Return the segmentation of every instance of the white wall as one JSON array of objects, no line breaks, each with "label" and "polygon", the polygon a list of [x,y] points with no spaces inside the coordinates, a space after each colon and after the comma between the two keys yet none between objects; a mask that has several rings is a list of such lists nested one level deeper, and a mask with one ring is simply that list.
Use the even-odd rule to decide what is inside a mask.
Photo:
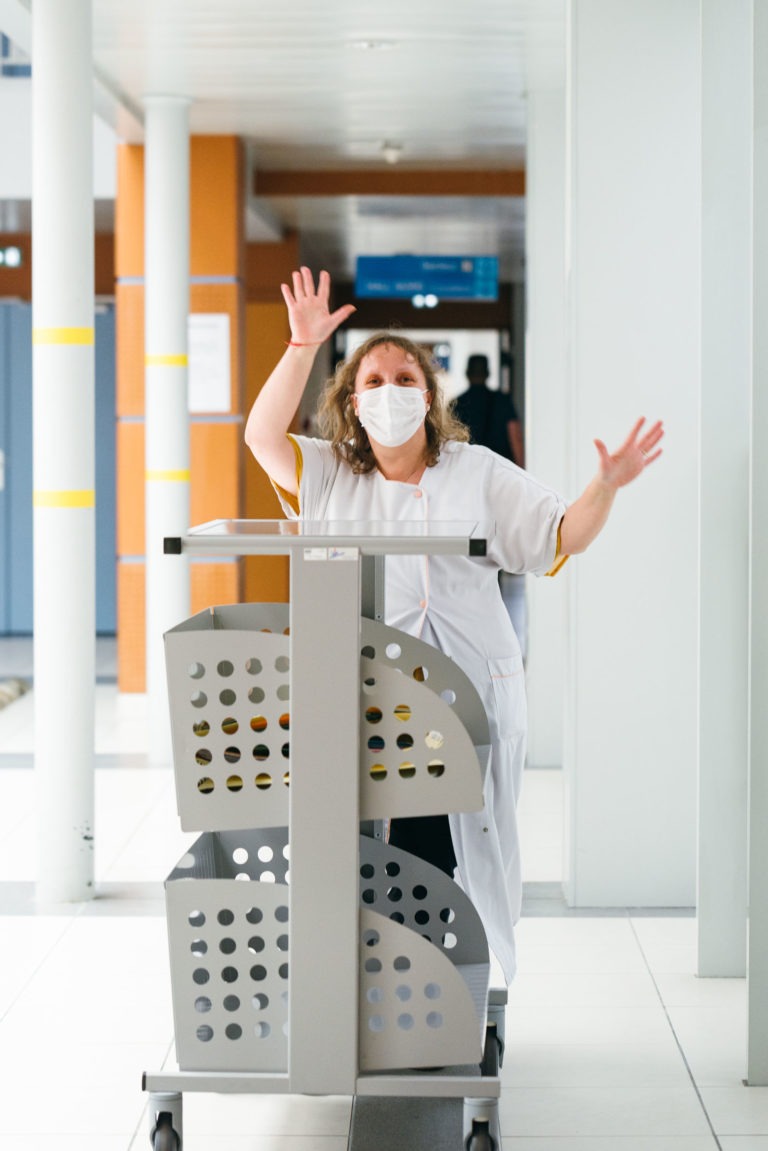
[{"label": "white wall", "polygon": [[596,471],[595,435],[618,447],[637,416],[666,419],[665,455],[651,471],[618,495],[609,527],[587,554],[570,562],[570,646],[566,749],[571,804],[567,894],[574,905],[682,906],[695,902],[697,680],[697,516],[701,184],[700,17],[698,0],[572,0],[570,7],[568,258],[570,445],[574,491],[583,486]]},{"label": "white wall", "polygon": [[764,319],[768,305],[768,60],[764,49],[768,38],[768,8],[755,2],[753,13],[754,86],[753,91],[754,160],[753,181],[753,363],[751,473],[752,495],[751,515],[750,664],[750,866],[748,962],[748,1060],[747,1079],[750,1085],[768,1085],[768,899],[766,891],[768,875],[768,706],[768,581],[765,576],[768,563],[768,392],[765,383],[768,372],[768,332]]},{"label": "white wall", "polygon": [[[546,84],[533,86],[528,103],[527,208],[526,257],[527,278],[526,377],[526,457],[528,470],[540,480],[566,495],[571,495],[567,453],[568,404],[565,357],[565,46],[562,42],[559,81],[555,67],[546,68]],[[567,639],[566,606],[571,570],[567,564],[555,579],[527,577],[529,640],[526,668],[529,722],[528,765],[535,767],[561,767],[563,762],[565,683],[565,656]]]},{"label": "white wall", "polygon": [[701,433],[699,594],[700,626],[698,921],[698,974],[708,976],[744,976],[746,965],[747,866],[748,685],[749,493],[752,277],[752,0],[702,0],[702,90],[703,148]]}]

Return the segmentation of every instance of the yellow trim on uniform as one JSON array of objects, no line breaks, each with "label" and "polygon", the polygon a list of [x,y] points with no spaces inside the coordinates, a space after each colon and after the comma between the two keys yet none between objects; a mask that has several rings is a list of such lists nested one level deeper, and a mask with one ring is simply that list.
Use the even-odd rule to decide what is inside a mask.
[{"label": "yellow trim on uniform", "polygon": [[145,356],[145,366],[167,366],[184,367],[188,366],[188,356],[185,354],[149,354]]},{"label": "yellow trim on uniform", "polygon": [[[298,496],[288,492],[274,481],[270,480],[273,487],[280,497],[287,502],[296,515],[300,515],[300,505]],[[287,432],[287,437],[294,449],[296,461],[297,483],[297,489],[300,489],[301,482],[303,471],[303,457],[300,446],[294,437]]]},{"label": "yellow trim on uniform", "polygon": [[158,469],[150,469],[145,471],[145,481],[189,482],[191,474],[189,469],[168,470]]},{"label": "yellow trim on uniform", "polygon": [[32,338],[33,345],[94,345],[94,327],[43,327],[33,329]]},{"label": "yellow trim on uniform", "polygon": [[83,490],[36,490],[33,494],[33,506],[37,507],[58,508],[87,508],[95,506],[95,489],[85,489]]},{"label": "yellow trim on uniform", "polygon": [[556,557],[555,561],[552,567],[545,575],[549,577],[553,577],[557,575],[570,557],[569,555],[561,555]]},{"label": "yellow trim on uniform", "polygon": [[287,437],[293,446],[296,459],[297,481],[297,487],[300,487],[303,474],[303,456],[300,445],[295,437],[288,432]]},{"label": "yellow trim on uniform", "polygon": [[561,555],[561,534],[562,518],[558,526],[557,535],[556,555],[552,566],[549,571],[544,574],[547,576],[552,577],[558,574],[569,558],[569,555]]}]

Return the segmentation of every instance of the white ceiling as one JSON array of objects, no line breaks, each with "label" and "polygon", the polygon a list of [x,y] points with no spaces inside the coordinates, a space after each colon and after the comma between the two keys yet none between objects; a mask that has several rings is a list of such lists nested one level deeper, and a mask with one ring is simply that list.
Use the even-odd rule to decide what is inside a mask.
[{"label": "white ceiling", "polygon": [[[404,169],[505,170],[525,167],[527,101],[534,86],[560,82],[565,0],[357,0],[92,0],[97,108],[124,140],[142,140],[143,98],[156,93],[189,97],[191,132],[199,134],[237,134],[246,141],[252,170],[388,169],[381,147],[386,143],[400,148],[398,165]],[[333,273],[352,275],[356,253],[498,254],[505,279],[518,277],[524,246],[524,201],[509,197],[344,196],[335,198],[279,197],[262,206],[273,220],[300,229],[308,258],[324,262]],[[0,0],[0,29],[30,51],[30,0]],[[258,234],[258,218],[251,214],[252,232]]]}]

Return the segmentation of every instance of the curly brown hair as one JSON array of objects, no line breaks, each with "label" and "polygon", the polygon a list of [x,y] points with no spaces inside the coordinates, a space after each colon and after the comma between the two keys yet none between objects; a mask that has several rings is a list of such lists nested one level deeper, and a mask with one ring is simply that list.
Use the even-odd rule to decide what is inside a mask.
[{"label": "curly brown hair", "polygon": [[468,441],[470,436],[468,429],[457,418],[446,401],[437,375],[436,364],[429,350],[399,333],[382,331],[368,338],[349,357],[338,365],[334,375],[326,383],[318,406],[318,423],[321,434],[329,441],[336,456],[348,463],[357,475],[376,471],[377,464],[366,432],[356,416],[352,399],[357,375],[362,360],[377,346],[393,345],[402,349],[422,370],[430,397],[430,404],[425,420],[427,443],[426,465],[432,468],[438,461],[441,447],[448,440]]}]

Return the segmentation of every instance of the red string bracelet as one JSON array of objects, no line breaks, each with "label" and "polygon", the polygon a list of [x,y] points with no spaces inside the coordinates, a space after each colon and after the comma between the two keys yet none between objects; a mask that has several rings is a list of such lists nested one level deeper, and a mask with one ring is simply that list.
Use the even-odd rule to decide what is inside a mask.
[{"label": "red string bracelet", "polygon": [[319,346],[326,341],[311,342],[307,343],[290,340],[285,342],[288,347],[292,346],[296,347]]}]

